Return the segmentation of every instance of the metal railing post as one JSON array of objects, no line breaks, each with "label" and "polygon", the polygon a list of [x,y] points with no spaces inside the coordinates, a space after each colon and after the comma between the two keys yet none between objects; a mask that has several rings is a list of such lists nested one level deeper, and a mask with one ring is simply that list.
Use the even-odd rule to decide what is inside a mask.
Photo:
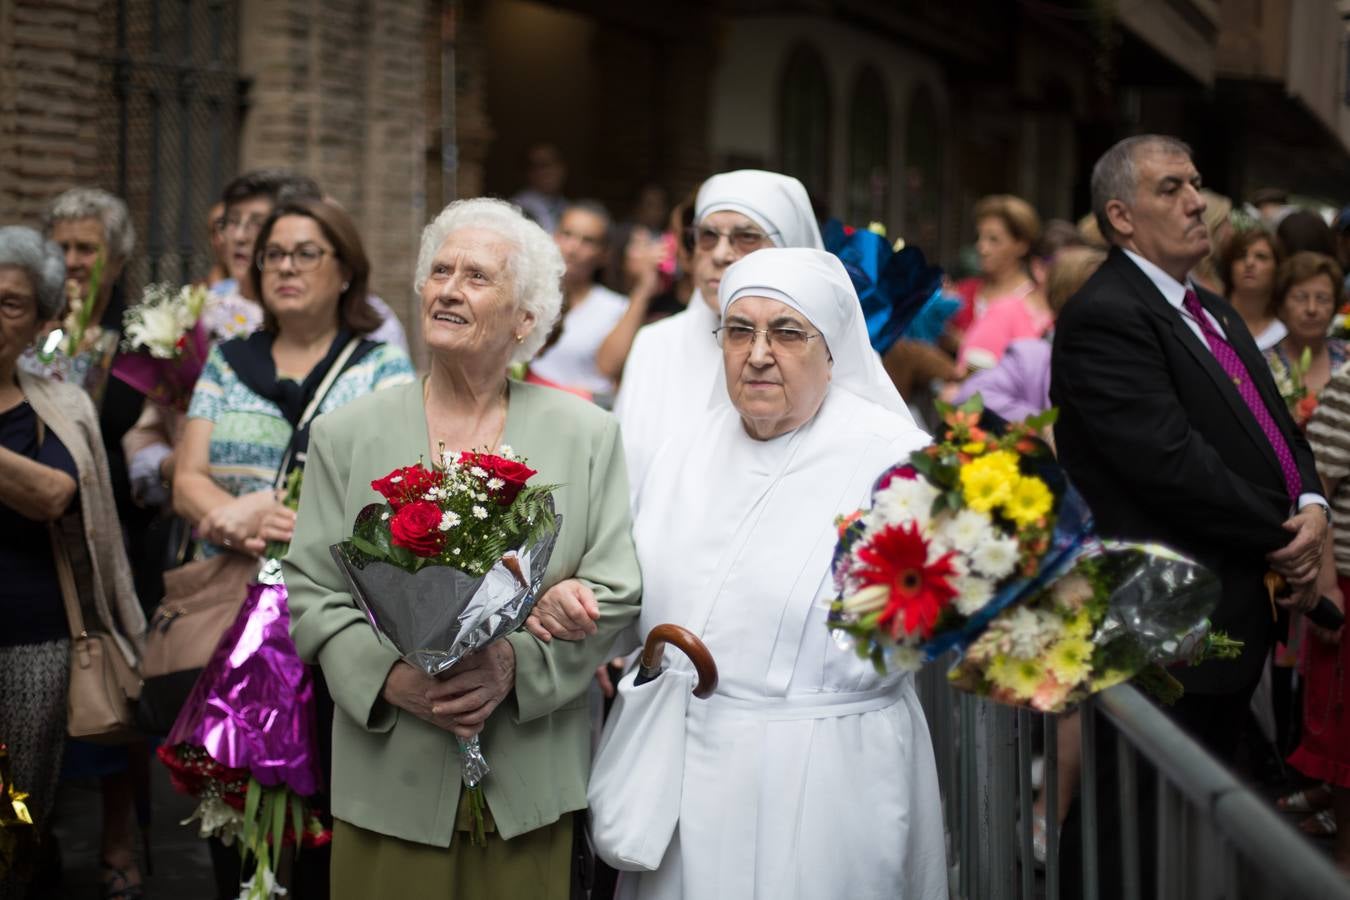
[{"label": "metal railing post", "polygon": [[1082,888],[1084,900],[1098,900],[1098,821],[1096,787],[1097,771],[1097,751],[1095,725],[1095,700],[1090,700],[1082,704],[1080,714],[1082,770],[1080,788],[1082,872],[1083,882]]},{"label": "metal railing post", "polygon": [[1118,730],[1116,736],[1117,746],[1118,784],[1121,820],[1123,825],[1121,830],[1122,886],[1124,900],[1141,900],[1139,837],[1138,822],[1138,779],[1135,753],[1126,736]]},{"label": "metal railing post", "polygon": [[1058,813],[1059,795],[1058,772],[1058,745],[1059,717],[1047,714],[1044,718],[1044,734],[1045,750],[1043,776],[1046,815],[1047,819],[1045,900],[1059,900],[1059,830]]},{"label": "metal railing post", "polygon": [[[1032,729],[1033,717],[1029,710],[1017,709],[1017,755],[1018,781],[1019,838],[1021,882],[1021,900],[1029,900],[1033,897],[1034,883],[1033,844],[1034,825],[1032,771]],[[1047,814],[1047,828],[1050,819]]]}]

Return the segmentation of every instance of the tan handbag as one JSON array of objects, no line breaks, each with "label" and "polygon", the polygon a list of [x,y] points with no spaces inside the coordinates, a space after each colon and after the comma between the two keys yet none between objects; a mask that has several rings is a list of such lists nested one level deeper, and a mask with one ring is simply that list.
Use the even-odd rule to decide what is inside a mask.
[{"label": "tan handbag", "polygon": [[259,560],[242,554],[227,552],[210,558],[191,562],[164,573],[165,597],[150,619],[140,672],[145,681],[137,716],[137,725],[150,734],[167,734],[199,674],[208,661],[221,637],[235,619],[247,593],[248,584],[258,572]]},{"label": "tan handbag", "polygon": [[68,733],[72,737],[97,743],[119,744],[137,741],[141,736],[134,726],[134,703],[140,692],[140,678],[110,635],[87,630],[69,555],[54,526],[49,524],[49,534],[71,635],[70,668],[68,694]]}]

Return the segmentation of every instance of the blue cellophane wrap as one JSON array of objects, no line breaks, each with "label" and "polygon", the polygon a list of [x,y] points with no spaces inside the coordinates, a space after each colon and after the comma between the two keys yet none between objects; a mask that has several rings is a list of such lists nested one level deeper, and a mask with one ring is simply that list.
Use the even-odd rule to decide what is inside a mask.
[{"label": "blue cellophane wrap", "polygon": [[850,232],[837,220],[830,220],[823,226],[822,237],[826,249],[840,258],[857,292],[864,314],[872,347],[880,354],[885,354],[935,296],[941,296],[942,269],[928,264],[923,252],[916,246],[907,246],[896,252],[886,238],[869,230],[859,229]]},{"label": "blue cellophane wrap", "polygon": [[225,633],[188,698],[167,739],[168,746],[183,744],[201,747],[220,764],[250,772],[264,787],[284,784],[301,796],[313,795],[320,785],[312,679],[289,633],[290,621],[285,584],[281,581],[279,563],[271,559],[251,586],[235,622]]}]

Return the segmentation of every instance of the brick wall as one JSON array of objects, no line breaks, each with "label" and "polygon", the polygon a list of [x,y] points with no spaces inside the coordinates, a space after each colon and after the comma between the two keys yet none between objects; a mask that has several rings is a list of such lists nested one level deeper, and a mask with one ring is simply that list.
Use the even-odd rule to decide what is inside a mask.
[{"label": "brick wall", "polygon": [[100,176],[100,91],[102,39],[99,16],[101,0],[0,0],[0,107],[0,223],[36,225],[42,205],[56,193],[73,185],[98,183]]},{"label": "brick wall", "polygon": [[419,232],[426,220],[425,34],[428,27],[436,27],[438,13],[427,0],[244,0],[240,32],[240,70],[251,82],[241,135],[241,170],[265,166],[286,166],[311,174],[357,221],[372,267],[372,287],[398,314],[411,333],[415,318],[411,283]]}]

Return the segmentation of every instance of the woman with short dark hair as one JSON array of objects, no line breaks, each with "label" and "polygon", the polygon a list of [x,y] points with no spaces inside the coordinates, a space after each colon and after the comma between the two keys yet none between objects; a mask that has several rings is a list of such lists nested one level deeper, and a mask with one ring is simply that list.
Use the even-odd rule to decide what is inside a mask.
[{"label": "woman with short dark hair", "polygon": [[[1343,339],[1327,337],[1331,322],[1342,301],[1342,271],[1332,258],[1318,253],[1300,252],[1293,255],[1281,265],[1276,278],[1277,311],[1289,334],[1265,354],[1280,390],[1301,388],[1304,395],[1302,406],[1295,408],[1295,418],[1301,426],[1306,424],[1318,396],[1330,379],[1347,361],[1347,344]],[[1308,365],[1297,378],[1291,374],[1302,369],[1305,353]]]}]

